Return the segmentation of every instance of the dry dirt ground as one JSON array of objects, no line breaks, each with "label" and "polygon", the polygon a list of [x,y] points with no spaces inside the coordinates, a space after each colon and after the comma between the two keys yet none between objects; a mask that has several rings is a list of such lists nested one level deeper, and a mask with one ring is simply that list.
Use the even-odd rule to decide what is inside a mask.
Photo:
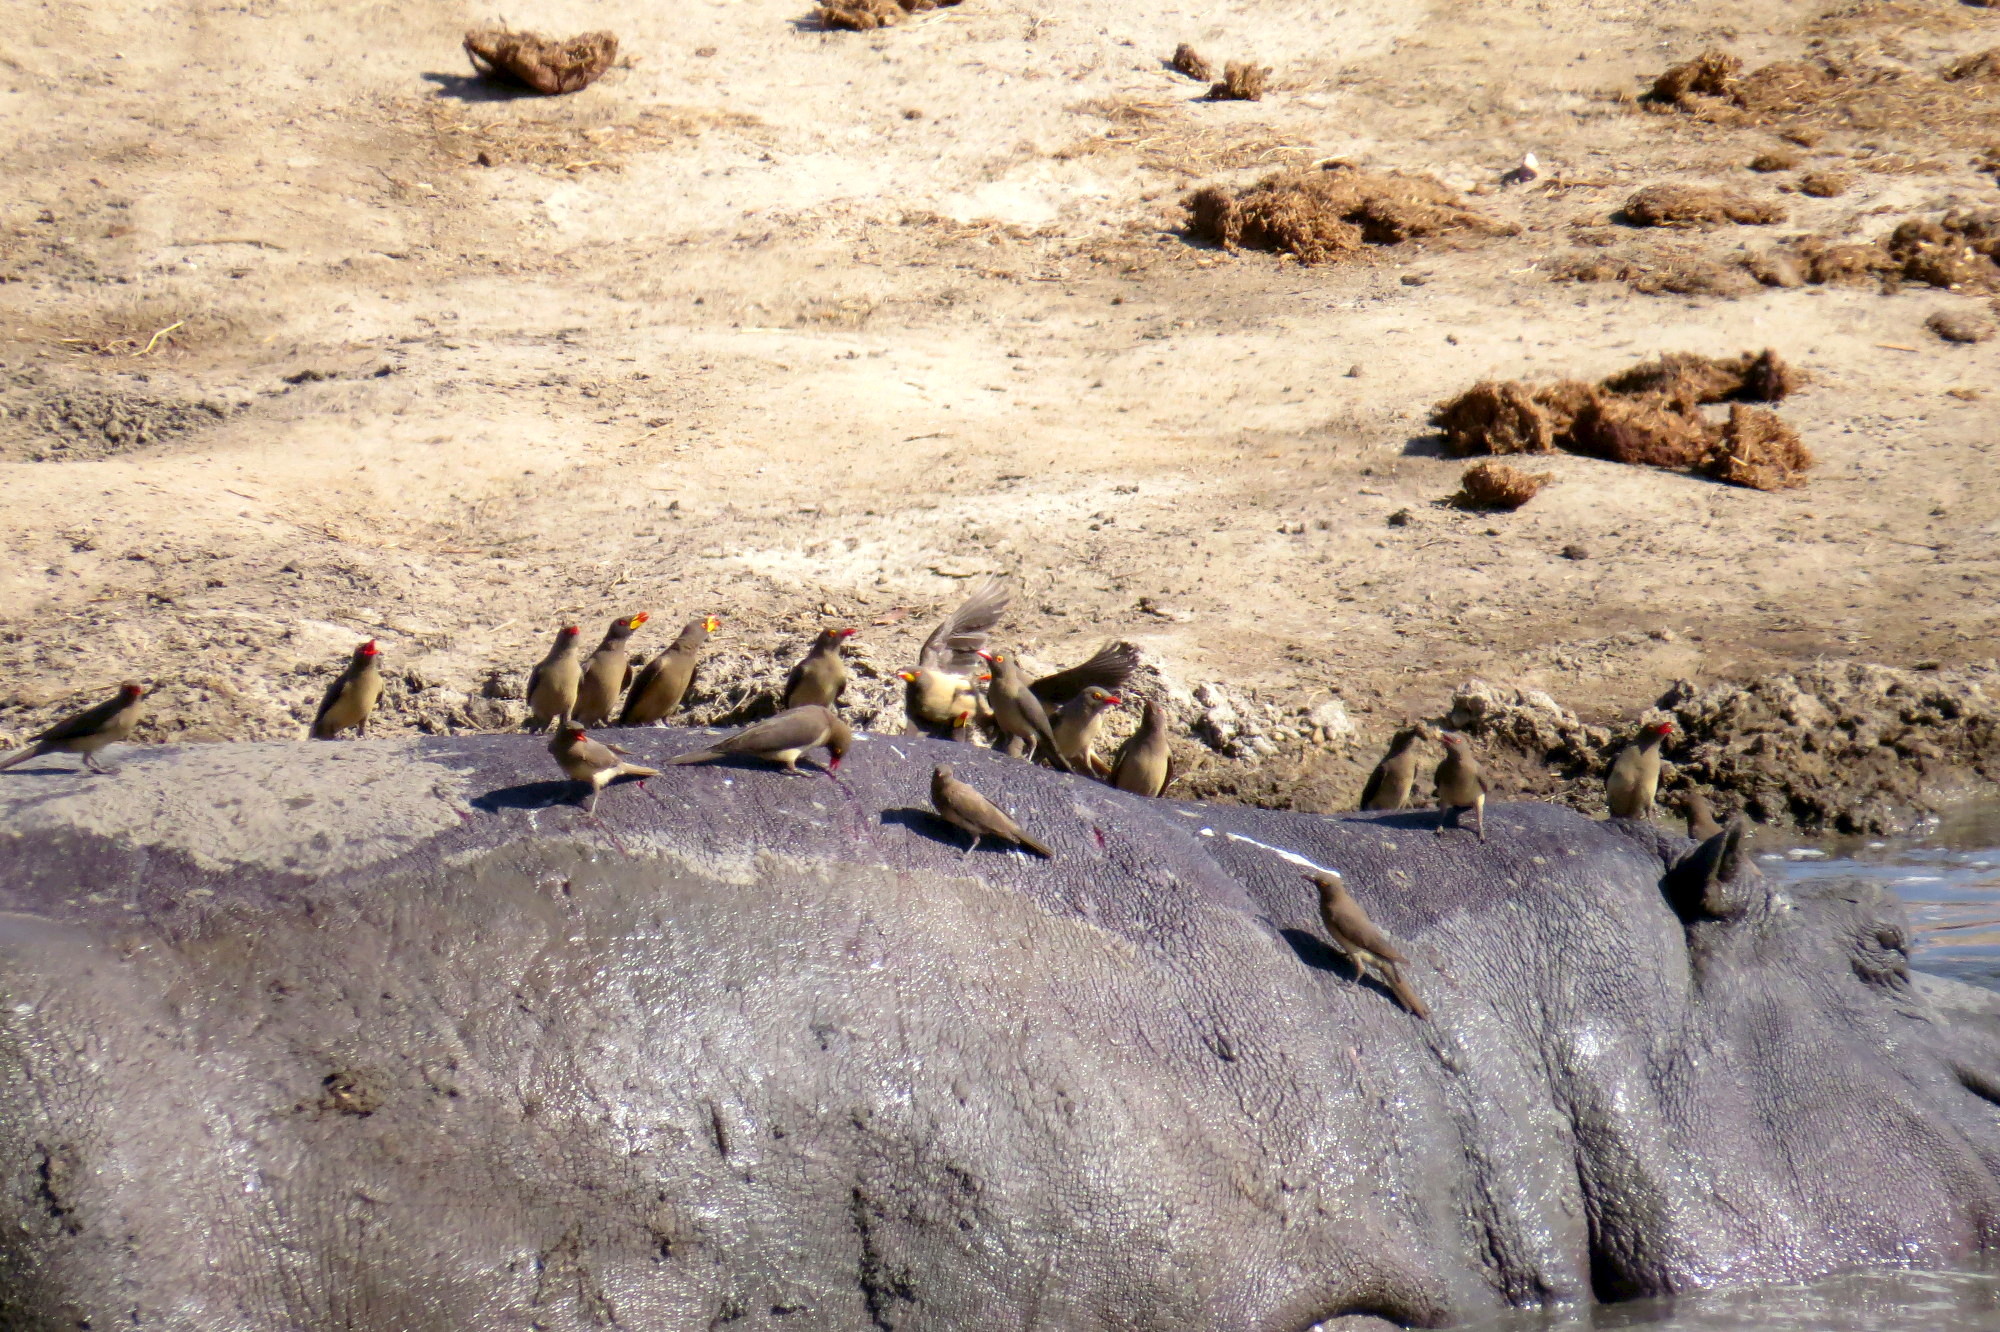
[{"label": "dry dirt ground", "polygon": [[[611,28],[625,55],[602,82],[567,98],[513,97],[470,78],[461,33],[500,15],[450,4],[9,2],[0,81],[0,532],[0,731],[19,735],[125,677],[160,687],[145,739],[295,735],[357,637],[380,638],[397,679],[381,727],[493,725],[556,625],[646,608],[645,650],[700,611],[726,617],[717,647],[775,677],[822,618],[859,623],[876,670],[894,669],[971,575],[1005,572],[1020,590],[1002,638],[1051,663],[1130,637],[1180,689],[1215,681],[1261,706],[1288,773],[1316,764],[1331,804],[1405,714],[1439,715],[1469,676],[1546,691],[1593,723],[1620,723],[1676,681],[1750,680],[1823,659],[1951,668],[1992,658],[2000,571],[1996,343],[1947,343],[1925,326],[1935,313],[1985,314],[1988,293],[1913,285],[1759,287],[1683,295],[1551,278],[1582,251],[1735,257],[1808,235],[1874,239],[1905,218],[2000,204],[1981,139],[2000,81],[1936,73],[2000,42],[2000,11],[1943,0],[1838,5],[1594,0],[1116,5],[1103,0],[972,0],[875,33],[822,32],[804,0],[548,3],[503,17],[553,34]],[[1733,353],[1772,346],[1811,379],[1781,410],[1821,460],[1806,488],[1770,494],[1564,454],[1535,462],[1556,479],[1518,514],[1465,514],[1439,506],[1465,464],[1441,456],[1428,410],[1481,378],[1600,377],[1664,350]],[[1515,235],[1406,242],[1331,266],[1196,244],[1183,230],[1188,192],[1328,159],[1437,177]],[[1758,64],[1811,57],[1941,91],[1914,114],[1834,115],[1787,143],[1768,120],[1648,108],[1637,100],[1661,69],[1715,47]],[[1614,220],[1631,192],[1663,181],[1723,185],[1781,206],[1783,223],[1641,233]],[[1215,102],[1164,63],[1179,41],[1274,70],[1263,101]],[[1809,170],[1854,176],[1835,198],[1799,191]],[[1338,698],[1357,733],[1298,715]],[[1529,150],[1542,175],[1523,187],[1496,183]],[[1798,170],[1752,173],[1752,158],[1782,149]],[[1205,787],[1284,800],[1270,782]]]}]

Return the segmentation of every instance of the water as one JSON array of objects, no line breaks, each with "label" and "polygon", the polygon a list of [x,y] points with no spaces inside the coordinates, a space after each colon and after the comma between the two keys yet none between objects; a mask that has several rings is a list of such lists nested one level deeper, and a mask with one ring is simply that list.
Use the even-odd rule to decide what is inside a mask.
[{"label": "water", "polygon": [[1760,841],[1761,864],[1767,873],[1800,882],[1859,876],[1891,886],[1905,904],[1915,941],[1912,962],[1917,969],[2000,991],[2000,798],[1963,805],[1913,836],[1879,840],[1849,839],[1815,844],[1779,842],[1768,835]]},{"label": "water", "polygon": [[[1519,1312],[1477,1326],[1481,1332],[1602,1332],[1607,1329],[1647,1328],[1675,1332],[2000,1332],[2000,1266],[1989,1272],[1878,1271],[1843,1274],[1812,1283],[1715,1291],[1679,1297],[1551,1311]],[[1918,969],[2000,991],[2000,798],[1964,805],[1913,835],[1879,840],[1855,838],[1821,842],[1786,841],[1767,833],[1758,840],[1760,863],[1767,875],[1795,882],[1862,876],[1890,886],[1904,902],[1914,937],[1913,965]]]}]

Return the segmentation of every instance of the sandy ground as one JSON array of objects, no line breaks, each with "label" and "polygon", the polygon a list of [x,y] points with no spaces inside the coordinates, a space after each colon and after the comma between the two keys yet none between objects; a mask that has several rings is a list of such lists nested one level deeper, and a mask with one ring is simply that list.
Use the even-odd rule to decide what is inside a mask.
[{"label": "sandy ground", "polygon": [[[973,0],[876,34],[820,32],[801,0],[551,3],[505,17],[549,32],[614,29],[627,63],[580,95],[512,98],[468,78],[459,35],[492,14],[450,5],[12,3],[0,66],[0,153],[14,185],[0,212],[0,726],[16,735],[125,676],[161,686],[148,738],[295,735],[357,637],[376,636],[409,689],[504,694],[560,624],[646,608],[662,630],[704,610],[727,618],[717,643],[781,664],[823,618],[862,623],[869,660],[893,668],[973,575],[1008,573],[1020,590],[1003,638],[1057,663],[1127,636],[1183,686],[1215,680],[1289,710],[1340,698],[1360,728],[1344,761],[1361,762],[1405,713],[1435,713],[1469,675],[1546,689],[1593,722],[1624,718],[1676,679],[1742,679],[1829,657],[1904,666],[1991,658],[2000,571],[1996,343],[1948,345],[1924,328],[1935,311],[1984,311],[1981,293],[1813,286],[1691,298],[1551,280],[1546,272],[1645,183],[1721,182],[1784,205],[1785,224],[1685,233],[1673,243],[1725,255],[1809,233],[1872,238],[1904,217],[2000,203],[1992,173],[1947,125],[1834,128],[1801,155],[1859,177],[1843,196],[1813,199],[1743,165],[1780,142],[1767,128],[1648,113],[1632,100],[1666,64],[1719,45],[1751,63],[1829,52],[1921,76],[2000,41],[2000,12],[1938,0],[1848,5],[1357,0],[1152,8],[1085,0]],[[1440,506],[1464,464],[1441,457],[1428,409],[1482,377],[1600,376],[1664,350],[1733,353],[1771,345],[1812,377],[1782,410],[1822,460],[1809,487],[1776,494],[1562,455],[1551,487],[1516,515],[1463,514]],[[1195,245],[1181,230],[1187,191],[1328,158],[1435,175],[1518,235],[1386,247],[1339,267]],[[1215,103],[1162,63],[1179,41],[1272,66],[1275,90],[1259,103]],[[1532,149],[1543,179],[1502,191],[1496,178]],[[2000,84],[1967,82],[1973,112]],[[392,705],[383,730],[424,721]]]}]

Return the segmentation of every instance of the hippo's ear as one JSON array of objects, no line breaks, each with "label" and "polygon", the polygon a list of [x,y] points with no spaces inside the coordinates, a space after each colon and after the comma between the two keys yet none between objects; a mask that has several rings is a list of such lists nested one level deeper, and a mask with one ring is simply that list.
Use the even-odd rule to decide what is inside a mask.
[{"label": "hippo's ear", "polygon": [[1727,920],[1742,916],[1767,899],[1767,894],[1748,847],[1748,823],[1740,817],[1676,862],[1668,871],[1663,884],[1667,900],[1684,922],[1705,919]]}]

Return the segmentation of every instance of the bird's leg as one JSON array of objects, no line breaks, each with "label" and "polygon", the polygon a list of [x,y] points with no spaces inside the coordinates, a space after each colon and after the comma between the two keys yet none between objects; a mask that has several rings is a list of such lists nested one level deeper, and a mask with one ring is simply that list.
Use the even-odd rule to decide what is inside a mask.
[{"label": "bird's leg", "polygon": [[962,858],[969,858],[977,848],[981,839],[981,835],[975,832],[968,831],[971,840],[969,846],[963,854]]},{"label": "bird's leg", "polygon": [[1448,826],[1455,824],[1457,820],[1457,812],[1456,807],[1440,805],[1437,822],[1434,827],[1435,836],[1443,837]]},{"label": "bird's leg", "polygon": [[1486,838],[1484,830],[1483,798],[1474,808],[1475,818],[1475,830],[1479,841],[1484,842]]},{"label": "bird's leg", "polygon": [[102,775],[109,775],[112,770],[105,767],[93,751],[84,755],[84,764],[91,772]]}]

